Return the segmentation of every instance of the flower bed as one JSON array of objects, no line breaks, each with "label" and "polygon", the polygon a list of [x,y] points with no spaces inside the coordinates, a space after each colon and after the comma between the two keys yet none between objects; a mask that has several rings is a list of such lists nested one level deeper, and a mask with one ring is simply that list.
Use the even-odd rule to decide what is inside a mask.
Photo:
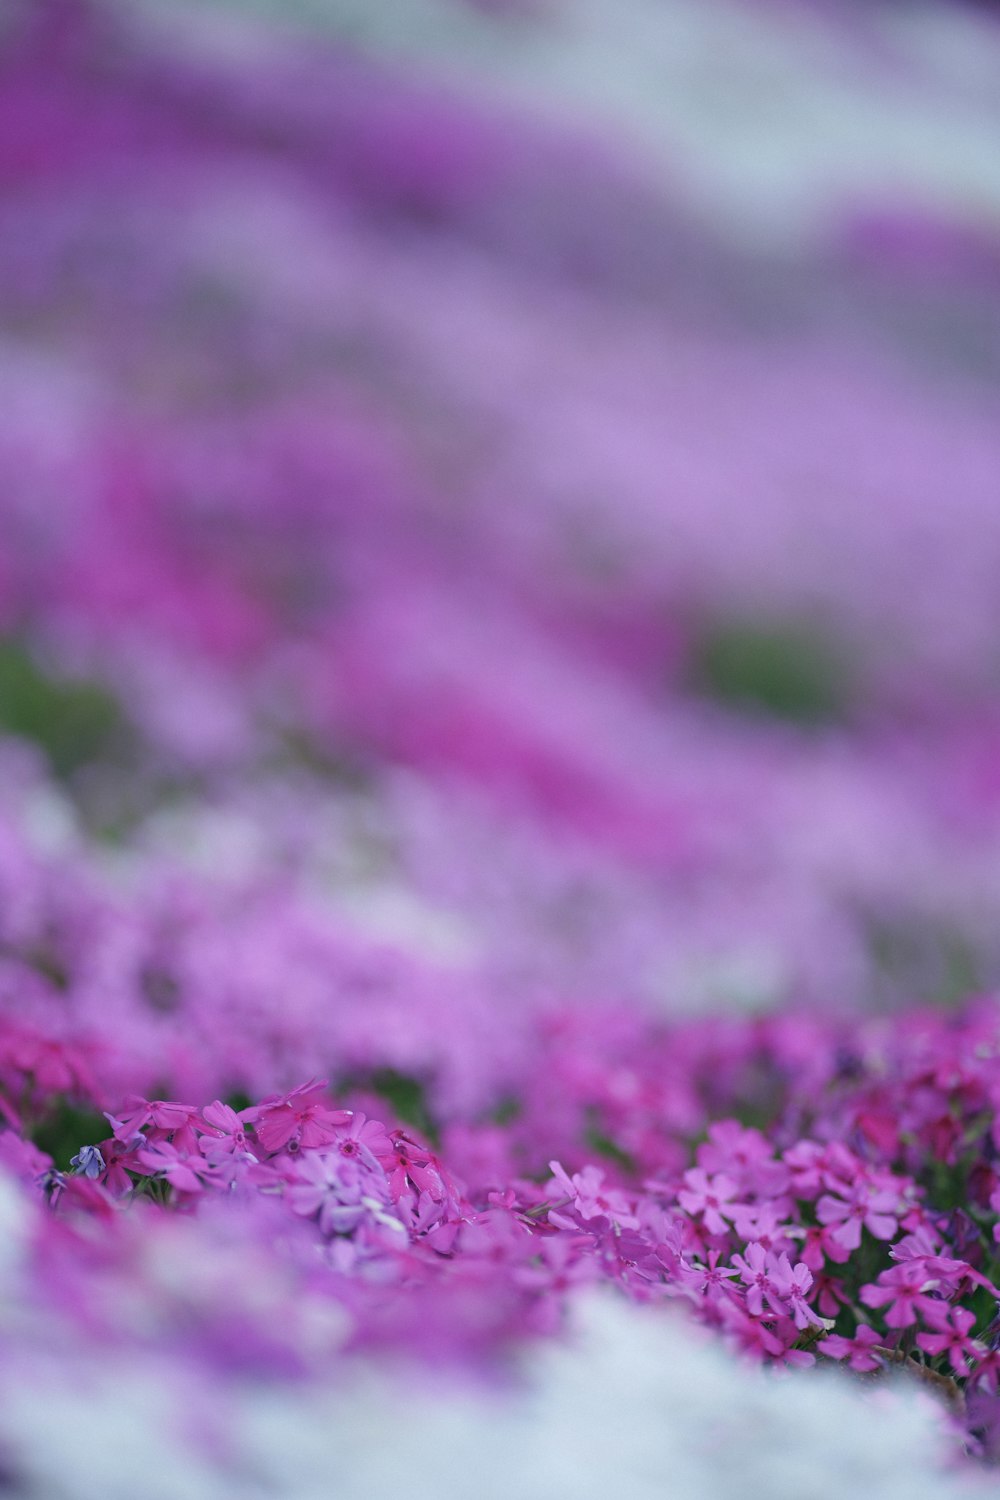
[{"label": "flower bed", "polygon": [[[321,41],[211,4],[13,3],[0,23],[0,1321],[0,1489],[70,1499],[344,1495],[545,1495],[703,1495],[976,1494],[1000,1453],[1000,1062],[998,577],[995,100],[974,89],[956,126],[950,67],[1000,57],[994,21],[953,8],[950,53],[929,61],[924,24],[763,6],[733,43],[739,67],[788,112],[770,174],[754,159],[760,215],[752,232],[727,130],[712,145],[710,108],[679,97],[734,21],[717,5],[567,9],[422,0],[379,17],[336,0]],[[863,161],[846,126],[830,129],[806,193],[795,128],[809,97],[819,117],[855,106],[941,130],[875,215],[870,173],[896,160],[881,136]],[[614,89],[603,134],[574,115],[601,37],[628,69],[638,137],[624,137]],[[565,61],[545,112],[530,58]],[[654,59],[676,70],[670,103],[656,103]]]}]

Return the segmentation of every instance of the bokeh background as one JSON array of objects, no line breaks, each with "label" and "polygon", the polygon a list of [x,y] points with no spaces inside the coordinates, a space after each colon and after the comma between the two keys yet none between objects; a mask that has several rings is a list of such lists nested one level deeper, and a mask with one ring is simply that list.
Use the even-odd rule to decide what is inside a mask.
[{"label": "bokeh background", "polygon": [[539,3],[94,4],[4,6],[0,343],[4,754],[33,790],[5,799],[6,838],[80,861],[96,879],[123,863],[122,892],[136,891],[165,858],[239,889],[281,857],[358,959],[399,950],[508,1006],[554,992],[662,1007],[885,1004],[975,990],[997,979],[1000,486],[1000,180],[997,22],[988,7],[954,5]]}]

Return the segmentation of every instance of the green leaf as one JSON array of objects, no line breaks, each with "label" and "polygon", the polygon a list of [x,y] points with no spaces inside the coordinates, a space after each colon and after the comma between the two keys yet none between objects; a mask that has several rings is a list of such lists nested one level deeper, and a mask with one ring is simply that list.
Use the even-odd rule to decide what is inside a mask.
[{"label": "green leaf", "polygon": [[636,1171],[635,1159],[602,1130],[595,1116],[592,1115],[584,1131],[584,1140],[590,1149],[606,1159],[613,1162],[628,1174]]},{"label": "green leaf", "polygon": [[401,1122],[412,1125],[435,1145],[440,1137],[430,1106],[425,1085],[419,1078],[392,1068],[381,1068],[365,1074],[354,1074],[340,1080],[337,1093],[345,1093],[354,1090],[369,1090],[385,1099]]},{"label": "green leaf", "polygon": [[110,1132],[108,1122],[104,1116],[93,1111],[75,1106],[60,1098],[52,1106],[41,1121],[30,1133],[34,1144],[51,1156],[57,1169],[64,1171],[69,1170],[70,1160],[84,1145],[92,1145],[108,1139]]},{"label": "green leaf", "polygon": [[125,735],[124,719],[118,702],[103,686],[91,680],[66,677],[46,671],[20,642],[10,639],[0,641],[0,732],[31,740],[44,751],[56,776],[64,778],[106,754],[113,743]]},{"label": "green leaf", "polygon": [[842,657],[827,638],[809,623],[736,620],[713,624],[696,643],[690,665],[688,686],[694,691],[732,707],[802,724],[816,724],[842,717],[847,705],[848,693],[847,675]]},{"label": "green leaf", "polygon": [[228,1095],[223,1102],[231,1109],[238,1114],[251,1107],[254,1101],[244,1091],[236,1090]]}]

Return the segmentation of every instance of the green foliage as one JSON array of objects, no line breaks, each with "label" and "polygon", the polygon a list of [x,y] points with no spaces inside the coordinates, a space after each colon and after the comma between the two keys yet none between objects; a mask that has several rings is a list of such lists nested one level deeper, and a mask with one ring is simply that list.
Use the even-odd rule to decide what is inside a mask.
[{"label": "green foliage", "polygon": [[12,944],[11,951],[15,951],[20,959],[31,966],[56,990],[65,991],[69,988],[71,974],[68,964],[60,954],[54,941],[47,941],[43,939],[33,944],[27,944],[17,950]]},{"label": "green foliage", "polygon": [[110,1133],[108,1122],[104,1116],[93,1111],[76,1106],[61,1098],[56,1100],[30,1134],[35,1145],[51,1156],[57,1169],[68,1171],[71,1158],[85,1146],[107,1140]]},{"label": "green foliage", "polygon": [[345,745],[331,744],[317,733],[303,726],[281,726],[275,730],[273,750],[268,762],[272,769],[284,771],[301,769],[351,790],[365,791],[372,783],[371,771],[356,750]]},{"label": "green foliage", "polygon": [[165,966],[155,963],[151,963],[143,967],[138,977],[138,988],[143,997],[152,1010],[162,1014],[173,1014],[180,1004],[180,984],[175,975]]},{"label": "green foliage", "polygon": [[603,1158],[614,1163],[627,1173],[634,1174],[636,1170],[636,1164],[632,1156],[603,1131],[595,1115],[591,1113],[584,1131],[584,1138],[590,1149]]},{"label": "green foliage", "polygon": [[740,710],[755,712],[799,724],[817,724],[841,717],[846,707],[848,685],[843,661],[828,639],[809,624],[739,620],[713,623],[694,646],[688,684],[694,691]]},{"label": "green foliage", "polygon": [[31,740],[44,751],[55,774],[64,778],[109,752],[124,733],[124,720],[116,699],[101,685],[90,680],[74,679],[47,672],[18,641],[0,639],[0,732]]},{"label": "green foliage", "polygon": [[340,1094],[356,1090],[372,1091],[388,1103],[399,1121],[413,1126],[434,1145],[439,1142],[439,1131],[430,1107],[425,1084],[415,1076],[387,1067],[363,1074],[353,1074],[340,1080],[336,1093]]},{"label": "green foliage", "polygon": [[514,1095],[505,1095],[497,1103],[488,1116],[489,1122],[500,1126],[508,1125],[520,1117],[522,1113],[522,1102]]},{"label": "green foliage", "polygon": [[223,1102],[237,1114],[251,1107],[254,1102],[248,1094],[240,1090],[236,1090],[228,1095]]},{"label": "green foliage", "polygon": [[[976,1287],[964,1295],[963,1302],[964,1307],[973,1313],[975,1320],[974,1330],[977,1335],[982,1335],[983,1331],[990,1325],[997,1313],[997,1300],[990,1289],[983,1287]],[[997,1271],[996,1261],[988,1261],[982,1269],[991,1280],[995,1278]]]},{"label": "green foliage", "polygon": [[876,971],[885,980],[890,992],[895,991],[942,1006],[953,1006],[985,986],[985,979],[971,939],[952,926],[918,911],[904,913],[860,912],[861,925]]},{"label": "green foliage", "polygon": [[940,1213],[966,1208],[969,1202],[969,1174],[977,1159],[970,1157],[951,1165],[938,1160],[931,1161],[921,1176],[927,1191],[928,1201],[935,1211]]}]

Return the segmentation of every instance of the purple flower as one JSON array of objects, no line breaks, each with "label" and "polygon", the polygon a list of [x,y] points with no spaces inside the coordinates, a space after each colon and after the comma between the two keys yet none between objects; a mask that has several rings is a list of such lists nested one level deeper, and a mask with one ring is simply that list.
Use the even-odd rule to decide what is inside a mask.
[{"label": "purple flower", "polygon": [[703,1168],[694,1168],[685,1172],[684,1179],[686,1186],[677,1193],[679,1203],[689,1214],[701,1216],[706,1227],[712,1235],[725,1235],[730,1227],[725,1221],[733,1218],[739,1206],[732,1203],[738,1189],[732,1179],[721,1173],[711,1178]]},{"label": "purple flower", "polygon": [[91,1180],[98,1178],[106,1169],[105,1159],[98,1147],[86,1145],[70,1159],[70,1167],[79,1174]]},{"label": "purple flower", "polygon": [[293,1212],[308,1219],[316,1216],[321,1232],[326,1236],[351,1234],[366,1222],[388,1226],[405,1238],[406,1230],[392,1211],[385,1174],[379,1169],[372,1170],[357,1160],[335,1151],[316,1150],[304,1153],[295,1161],[294,1176],[287,1186],[286,1195]]},{"label": "purple flower", "polygon": [[873,1349],[882,1344],[882,1338],[874,1328],[860,1323],[853,1338],[832,1334],[819,1341],[817,1349],[834,1360],[847,1360],[851,1369],[860,1372],[870,1372],[883,1367],[884,1361]]},{"label": "purple flower", "polygon": [[620,1191],[605,1186],[605,1173],[590,1164],[570,1178],[558,1162],[552,1161],[549,1165],[556,1182],[569,1199],[580,1218],[587,1222],[604,1216],[620,1228],[637,1228],[639,1222],[634,1213],[628,1195]]},{"label": "purple flower", "polygon": [[774,1278],[776,1264],[775,1257],[757,1242],[747,1246],[746,1257],[736,1253],[732,1258],[732,1263],[739,1271],[741,1279],[746,1286],[746,1304],[750,1313],[756,1317],[764,1315],[765,1303],[774,1311],[784,1315],[788,1310],[786,1301],[779,1290]]},{"label": "purple flower", "polygon": [[852,1251],[860,1248],[862,1225],[877,1239],[890,1240],[898,1230],[899,1192],[889,1189],[879,1189],[868,1183],[861,1182],[846,1190],[846,1197],[823,1195],[817,1200],[816,1213],[820,1223],[829,1228],[831,1237],[845,1250]]},{"label": "purple flower", "polygon": [[792,1267],[786,1252],[777,1257],[771,1272],[772,1281],[780,1297],[786,1304],[797,1327],[801,1330],[811,1326],[821,1326],[822,1321],[813,1311],[806,1300],[813,1283],[813,1276],[808,1267],[801,1261]]},{"label": "purple flower", "polygon": [[926,1318],[940,1303],[929,1295],[939,1286],[938,1278],[928,1277],[922,1262],[918,1260],[895,1266],[881,1273],[876,1284],[865,1284],[860,1291],[860,1299],[868,1308],[886,1307],[885,1322],[891,1328],[903,1328],[911,1326],[920,1318]]},{"label": "purple flower", "polygon": [[918,1333],[916,1337],[917,1346],[933,1356],[946,1355],[956,1376],[968,1375],[969,1361],[980,1363],[986,1352],[985,1347],[969,1336],[976,1320],[972,1311],[938,1302],[924,1311],[925,1322],[935,1331]]},{"label": "purple flower", "polygon": [[681,1265],[678,1270],[678,1280],[697,1297],[709,1299],[715,1298],[726,1293],[728,1280],[739,1276],[739,1270],[729,1267],[720,1267],[718,1263],[721,1256],[720,1250],[714,1249],[709,1252],[707,1265],[695,1263]]}]

